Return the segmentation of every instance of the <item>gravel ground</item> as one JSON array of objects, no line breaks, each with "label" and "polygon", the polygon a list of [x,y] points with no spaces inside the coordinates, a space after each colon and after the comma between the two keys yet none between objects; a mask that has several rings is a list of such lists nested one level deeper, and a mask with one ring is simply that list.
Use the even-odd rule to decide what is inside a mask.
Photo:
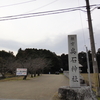
[{"label": "gravel ground", "polygon": [[63,75],[46,74],[44,76],[44,74],[41,76],[37,77],[30,80],[26,80],[12,81],[0,82],[0,100],[51,100],[55,98],[56,99],[57,92],[59,88],[59,87],[64,86],[68,86],[69,84],[68,78],[67,78]]}]

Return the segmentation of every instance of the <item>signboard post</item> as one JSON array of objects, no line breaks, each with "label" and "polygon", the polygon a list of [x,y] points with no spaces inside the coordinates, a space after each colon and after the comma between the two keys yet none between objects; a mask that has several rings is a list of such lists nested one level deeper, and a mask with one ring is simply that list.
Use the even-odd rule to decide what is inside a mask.
[{"label": "signboard post", "polygon": [[16,71],[16,75],[25,75],[23,76],[27,75],[27,68],[17,68]]},{"label": "signboard post", "polygon": [[78,58],[77,47],[77,36],[75,35],[68,35],[68,49],[69,57],[68,55],[69,59],[69,76],[70,82],[69,80],[70,84],[70,87],[80,87],[80,81],[79,68]]}]

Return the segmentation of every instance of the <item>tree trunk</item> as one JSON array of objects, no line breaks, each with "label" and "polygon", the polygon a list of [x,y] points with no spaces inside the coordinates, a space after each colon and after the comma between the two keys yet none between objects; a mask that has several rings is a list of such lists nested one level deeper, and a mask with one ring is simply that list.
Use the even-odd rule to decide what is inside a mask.
[{"label": "tree trunk", "polygon": [[36,71],[34,74],[34,77],[36,77]]},{"label": "tree trunk", "polygon": [[0,73],[2,74],[2,78],[6,78],[5,73]]},{"label": "tree trunk", "polygon": [[31,74],[31,78],[33,78],[33,74]]},{"label": "tree trunk", "polygon": [[26,80],[27,76],[26,74],[23,79],[24,80]]},{"label": "tree trunk", "polygon": [[40,73],[38,73],[38,76],[40,76]]}]

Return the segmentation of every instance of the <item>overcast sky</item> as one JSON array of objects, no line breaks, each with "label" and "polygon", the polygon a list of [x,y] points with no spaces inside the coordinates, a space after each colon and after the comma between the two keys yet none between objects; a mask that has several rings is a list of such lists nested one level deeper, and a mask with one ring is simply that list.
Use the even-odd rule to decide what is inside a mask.
[{"label": "overcast sky", "polygon": [[[78,52],[83,51],[85,51],[85,45],[89,46],[88,47],[89,50],[90,48],[90,44],[87,17],[87,13],[82,11],[77,10],[75,11],[57,14],[33,17],[26,18],[13,20],[0,21],[0,50],[11,51],[13,51],[15,55],[20,47],[21,48],[24,49],[29,48],[46,49],[56,53],[58,55],[64,53],[68,53],[68,43],[67,39],[68,35],[73,34],[77,34],[78,44]],[[86,5],[85,0],[0,0],[0,20],[1,18],[2,17],[16,15],[28,13],[34,13],[62,9],[72,8]],[[94,33],[95,42],[96,50],[100,47],[100,10],[98,9],[91,8],[91,10],[94,9],[91,13]],[[90,0],[90,3],[91,5],[96,4],[100,4],[100,0]],[[81,10],[85,10],[86,12],[86,8]]]}]

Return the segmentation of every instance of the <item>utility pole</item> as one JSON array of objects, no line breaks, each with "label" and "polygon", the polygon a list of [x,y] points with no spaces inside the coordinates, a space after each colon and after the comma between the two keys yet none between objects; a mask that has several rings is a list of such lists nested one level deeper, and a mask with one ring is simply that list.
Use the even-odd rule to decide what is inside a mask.
[{"label": "utility pole", "polygon": [[100,96],[100,94],[99,91],[100,93],[99,88],[100,90],[99,76],[97,62],[96,57],[96,53],[94,39],[93,30],[92,25],[91,16],[90,7],[89,0],[86,0],[86,7],[87,11],[88,23],[89,29],[90,41],[91,45],[92,57],[93,68],[94,74],[95,83],[96,93],[97,96]]}]

